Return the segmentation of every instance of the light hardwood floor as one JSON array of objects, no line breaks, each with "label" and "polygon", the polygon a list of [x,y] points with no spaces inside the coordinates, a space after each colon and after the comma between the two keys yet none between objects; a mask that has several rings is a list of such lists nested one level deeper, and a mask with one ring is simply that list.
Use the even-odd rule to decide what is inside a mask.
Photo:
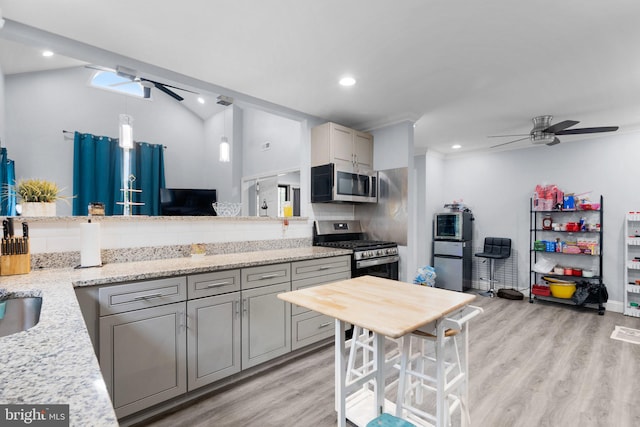
[{"label": "light hardwood floor", "polygon": [[[584,310],[553,303],[516,301],[478,297],[474,303],[486,311],[471,322],[470,333],[470,408],[472,425],[484,427],[505,426],[531,427],[546,426],[597,426],[628,427],[640,425],[640,346],[610,339],[614,326],[619,325],[640,329],[640,320],[609,311],[600,317],[595,310]],[[334,409],[333,346],[329,345],[315,353],[288,363],[201,400],[183,409],[145,423],[152,427],[179,426],[288,427],[299,426],[328,427],[337,425]]]}]

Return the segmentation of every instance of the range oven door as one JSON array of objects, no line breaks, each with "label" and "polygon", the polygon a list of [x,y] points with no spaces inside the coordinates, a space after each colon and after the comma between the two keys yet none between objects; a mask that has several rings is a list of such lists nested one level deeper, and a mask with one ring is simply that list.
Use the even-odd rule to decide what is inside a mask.
[{"label": "range oven door", "polygon": [[356,277],[368,275],[385,278],[393,280],[398,280],[398,276],[399,256],[394,255],[386,257],[370,259],[356,261],[356,260],[353,261],[352,276]]}]

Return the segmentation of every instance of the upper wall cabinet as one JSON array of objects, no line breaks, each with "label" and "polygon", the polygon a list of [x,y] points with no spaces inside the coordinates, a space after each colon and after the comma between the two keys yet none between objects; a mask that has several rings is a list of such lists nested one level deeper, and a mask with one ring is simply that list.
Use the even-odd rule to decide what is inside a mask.
[{"label": "upper wall cabinet", "polygon": [[311,167],[331,163],[335,163],[338,169],[345,171],[364,171],[373,169],[373,136],[367,133],[358,131],[330,122],[329,122],[311,129]]}]

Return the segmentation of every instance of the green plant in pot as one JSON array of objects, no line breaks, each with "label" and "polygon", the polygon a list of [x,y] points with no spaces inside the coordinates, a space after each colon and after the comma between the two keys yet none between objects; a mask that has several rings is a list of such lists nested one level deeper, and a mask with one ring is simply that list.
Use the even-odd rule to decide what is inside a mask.
[{"label": "green plant in pot", "polygon": [[65,197],[60,194],[60,190],[56,183],[42,179],[28,179],[24,180],[19,180],[16,184],[16,193],[22,208],[21,216],[56,216],[56,201],[60,199],[67,201]]}]

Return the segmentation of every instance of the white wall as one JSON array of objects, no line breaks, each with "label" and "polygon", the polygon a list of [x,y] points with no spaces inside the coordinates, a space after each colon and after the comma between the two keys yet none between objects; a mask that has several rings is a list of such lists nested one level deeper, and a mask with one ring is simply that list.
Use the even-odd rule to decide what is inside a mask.
[{"label": "white wall", "polygon": [[[243,169],[242,173],[244,177],[251,176],[267,175],[270,173],[284,170],[299,169],[301,165],[300,157],[301,141],[301,122],[273,114],[257,109],[251,109],[245,108],[243,112]],[[263,150],[262,145],[269,141],[270,146],[269,150]]]},{"label": "white wall", "polygon": [[[637,134],[619,134],[591,138],[580,141],[565,136],[563,144],[551,147],[542,146],[519,150],[447,158],[443,161],[442,192],[444,202],[462,198],[475,214],[474,235],[475,246],[487,236],[511,237],[518,254],[519,285],[527,288],[529,281],[529,200],[537,184],[555,184],[565,191],[579,193],[591,191],[594,199],[604,195],[603,253],[604,257],[603,274],[610,302],[623,301],[624,232],[624,216],[627,211],[640,211],[640,193],[633,188],[637,180],[639,151]],[[438,199],[437,188],[432,197]],[[438,186],[427,184],[431,190]]]}]

